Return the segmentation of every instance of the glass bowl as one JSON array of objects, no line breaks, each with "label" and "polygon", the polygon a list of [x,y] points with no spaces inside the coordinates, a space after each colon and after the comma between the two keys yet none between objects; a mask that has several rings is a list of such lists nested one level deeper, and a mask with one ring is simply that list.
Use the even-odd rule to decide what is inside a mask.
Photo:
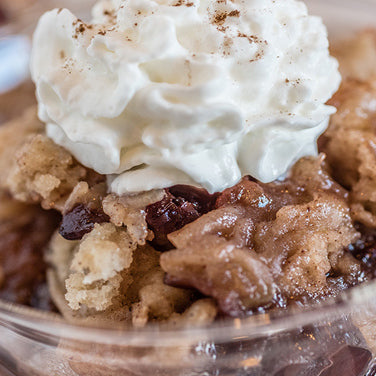
[{"label": "glass bowl", "polygon": [[[223,320],[207,327],[175,328],[151,325],[143,329],[126,329],[119,327],[97,327],[75,326],[68,324],[58,315],[0,301],[0,375],[33,376],[150,376],[263,376],[369,376],[376,375],[376,281],[345,291],[341,296],[310,308],[298,308],[240,319]],[[307,2],[313,13],[322,15],[328,24],[331,37],[337,38],[361,28],[375,26],[376,2],[369,0],[312,0]],[[44,9],[56,6],[69,6],[85,15],[86,1],[57,1],[38,1],[16,20],[0,27],[0,55],[2,43],[10,38],[19,38],[23,45],[19,44],[27,59],[29,34],[37,17]],[[4,91],[28,79],[26,73],[20,69],[17,80]]]}]

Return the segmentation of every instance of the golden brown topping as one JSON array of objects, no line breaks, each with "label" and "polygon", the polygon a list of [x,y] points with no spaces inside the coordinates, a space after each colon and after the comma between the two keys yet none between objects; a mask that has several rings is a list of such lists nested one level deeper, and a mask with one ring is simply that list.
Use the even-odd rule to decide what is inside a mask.
[{"label": "golden brown topping", "polygon": [[357,239],[359,235],[353,227],[344,191],[330,179],[321,166],[322,160],[307,158],[302,160],[295,166],[289,179],[283,182],[261,184],[245,179],[234,187],[225,191],[218,197],[215,210],[211,211],[180,230],[169,235],[169,239],[177,249],[161,254],[161,266],[167,273],[166,283],[178,286],[193,287],[216,300],[221,311],[235,317],[246,315],[258,310],[276,305],[285,305],[288,299],[320,299],[330,291],[336,294],[336,287],[331,288],[327,275],[332,270],[339,270],[350,277],[360,272],[359,263],[350,256],[344,254],[344,248]]},{"label": "golden brown topping", "polygon": [[65,201],[79,181],[86,180],[90,183],[102,181],[103,177],[85,168],[81,165],[64,149],[45,136],[40,135],[36,135],[26,142],[16,154],[16,162],[13,168],[11,168],[9,175],[6,181],[6,186],[12,193],[16,199],[27,202],[40,202],[45,209],[54,208],[63,211]]},{"label": "golden brown topping", "polygon": [[364,82],[353,80],[346,80],[339,91],[330,102],[337,107],[338,111],[332,118],[328,129],[322,138],[320,144],[321,150],[327,154],[327,159],[334,177],[338,181],[350,191],[350,199],[353,218],[369,227],[376,228],[376,171],[374,167],[376,163],[375,147],[376,143],[376,109],[374,105],[376,94],[376,80],[371,80]]}]

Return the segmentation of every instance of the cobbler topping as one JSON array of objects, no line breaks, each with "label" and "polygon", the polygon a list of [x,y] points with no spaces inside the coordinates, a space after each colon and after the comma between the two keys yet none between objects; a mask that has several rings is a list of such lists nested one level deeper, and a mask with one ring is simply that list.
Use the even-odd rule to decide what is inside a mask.
[{"label": "cobbler topping", "polygon": [[[65,203],[74,188],[80,181],[85,180],[91,185],[101,182],[104,178],[93,171],[87,169],[81,165],[65,150],[44,135],[40,134],[30,134],[30,138],[23,135],[24,139],[17,151],[16,158],[12,155],[9,162],[5,184],[15,198],[22,201],[31,202],[41,202],[42,207],[46,209],[52,208],[63,211]],[[5,127],[0,129],[0,135],[4,136],[4,141],[13,141],[9,133],[14,132],[13,127]]]},{"label": "cobbler topping", "polygon": [[98,2],[94,8],[92,23],[84,23],[66,9],[48,12],[41,18],[34,37],[31,66],[32,76],[37,88],[40,118],[47,123],[47,136],[71,152],[82,164],[102,174],[109,175],[110,191],[119,195],[164,188],[179,184],[201,186],[211,193],[221,191],[238,183],[245,174],[269,183],[284,174],[303,155],[317,155],[316,139],[323,132],[334,109],[326,104],[340,84],[337,62],[329,55],[327,33],[320,19],[309,15],[303,2],[295,0],[204,1],[148,0],[107,0]]},{"label": "cobbler topping", "polygon": [[332,102],[338,109],[337,113],[332,118],[331,123],[325,135],[324,142],[320,145],[322,151],[326,153],[328,162],[332,170],[333,177],[350,191],[350,204],[354,220],[360,222],[369,228],[376,228],[376,198],[374,193],[376,189],[376,156],[375,151],[376,135],[375,131],[376,111],[375,107],[376,83],[375,78],[370,78],[367,82],[351,79],[346,80],[337,94],[333,97]]},{"label": "cobbler topping", "polygon": [[[355,277],[361,274],[361,265],[343,248],[360,238],[352,223],[344,192],[335,182],[328,183],[330,178],[321,165],[322,160],[302,159],[293,169],[290,178],[283,182],[260,184],[246,178],[233,188],[225,191],[217,198],[215,208],[195,221],[172,233],[167,237],[177,249],[161,254],[161,266],[167,273],[166,282],[175,286],[193,287],[216,300],[222,313],[236,317],[252,314],[263,307],[267,309],[277,306],[286,306],[289,301],[308,300],[318,301],[328,294],[336,295],[343,285],[350,285]],[[335,269],[346,279],[329,280],[326,274]]]}]

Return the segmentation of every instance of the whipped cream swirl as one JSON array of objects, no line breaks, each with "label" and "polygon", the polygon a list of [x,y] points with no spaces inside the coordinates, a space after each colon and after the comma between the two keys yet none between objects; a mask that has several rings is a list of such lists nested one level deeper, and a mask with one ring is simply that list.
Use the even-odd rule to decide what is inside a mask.
[{"label": "whipped cream swirl", "polygon": [[317,154],[316,140],[326,127],[330,116],[335,110],[325,104],[338,88],[340,81],[337,61],[329,56],[327,33],[321,19],[308,15],[306,7],[302,2],[294,0],[107,0],[96,3],[90,24],[82,22],[66,9],[54,10],[42,15],[34,37],[31,64],[32,77],[36,84],[40,118],[47,123],[47,134],[57,143],[68,149],[80,162],[102,174],[108,175],[111,190],[118,194],[162,188],[177,184],[192,184],[206,188],[209,192],[220,191],[237,183],[242,176],[248,174],[264,182],[269,182],[283,175],[300,156]]}]

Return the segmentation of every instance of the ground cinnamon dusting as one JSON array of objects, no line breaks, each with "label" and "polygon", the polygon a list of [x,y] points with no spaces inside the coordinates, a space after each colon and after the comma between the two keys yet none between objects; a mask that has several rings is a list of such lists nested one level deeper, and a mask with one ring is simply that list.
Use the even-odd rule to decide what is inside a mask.
[{"label": "ground cinnamon dusting", "polygon": [[190,7],[194,5],[192,2],[186,2],[186,0],[178,0],[175,4],[171,5],[175,7],[186,5],[184,6]]},{"label": "ground cinnamon dusting", "polygon": [[246,38],[248,39],[250,43],[255,43],[267,45],[269,43],[265,40],[262,40],[256,36],[254,35],[250,35],[250,36],[246,34],[242,33],[239,32],[238,35],[239,38]]},{"label": "ground cinnamon dusting", "polygon": [[86,30],[84,25],[82,24],[81,24],[76,28],[76,32],[81,33],[82,33]]},{"label": "ground cinnamon dusting", "polygon": [[239,17],[240,15],[240,11],[238,10],[233,10],[235,11],[231,11],[228,15],[230,17]]},{"label": "ground cinnamon dusting", "polygon": [[224,12],[220,13],[217,13],[214,17],[214,23],[220,24],[225,22],[225,21],[228,16],[228,14]]},{"label": "ground cinnamon dusting", "polygon": [[213,16],[213,20],[212,22],[218,25],[222,25],[226,20],[229,17],[239,17],[240,15],[240,11],[238,10],[234,10],[229,12],[224,11],[222,12],[216,11],[215,15]]},{"label": "ground cinnamon dusting", "polygon": [[254,62],[260,60],[263,56],[263,54],[261,53],[257,53],[255,57],[254,58],[249,60],[250,62]]}]

